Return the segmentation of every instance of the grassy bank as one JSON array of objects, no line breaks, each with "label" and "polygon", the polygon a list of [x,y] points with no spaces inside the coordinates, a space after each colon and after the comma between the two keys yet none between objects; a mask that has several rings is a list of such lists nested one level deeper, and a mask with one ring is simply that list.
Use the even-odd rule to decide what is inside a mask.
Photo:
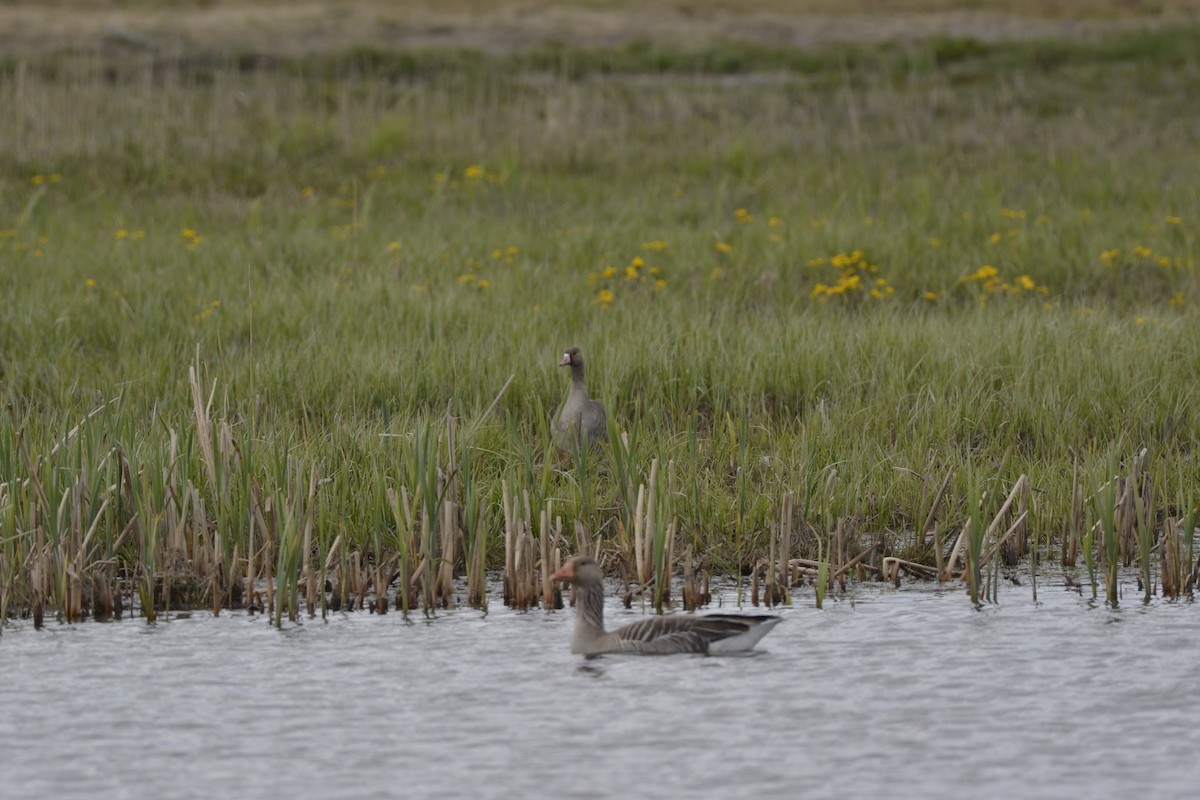
[{"label": "grassy bank", "polygon": [[[769,557],[785,494],[795,494],[789,555],[827,561],[835,544],[877,570],[886,555],[935,564],[934,522],[947,550],[967,518],[989,523],[1021,474],[1030,479],[1023,535],[1045,555],[1085,543],[1108,479],[1148,451],[1135,485],[1148,510],[1120,550],[1134,560],[1136,536],[1196,507],[1198,239],[1200,228],[1200,63],[1196,31],[1168,29],[1095,41],[980,44],[963,40],[797,51],[724,44],[698,49],[542,50],[505,55],[356,51],[337,58],[190,62],[69,57],[5,65],[0,102],[16,111],[0,120],[0,393],[0,588],[7,614],[47,605],[74,617],[100,604],[104,584],[142,585],[145,604],[239,604],[245,580],[270,575],[299,595],[324,582],[350,597],[393,579],[430,588],[449,547],[459,575],[468,551],[492,567],[505,562],[503,486],[529,506],[508,517],[509,539],[540,533],[539,508],[563,518],[562,552],[573,551],[575,520],[634,570],[636,493],[658,459],[659,527],[676,521],[674,554],[722,571],[750,567]],[[590,386],[630,445],[578,460],[548,450],[548,417],[566,390],[557,359],[570,344],[584,348]]]}]

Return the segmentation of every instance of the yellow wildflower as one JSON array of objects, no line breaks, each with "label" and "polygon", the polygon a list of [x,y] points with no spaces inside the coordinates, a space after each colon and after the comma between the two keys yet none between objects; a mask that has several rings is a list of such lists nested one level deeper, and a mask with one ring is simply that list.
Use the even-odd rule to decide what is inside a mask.
[{"label": "yellow wildflower", "polygon": [[471,179],[478,179],[483,177],[485,173],[484,167],[477,165],[470,165],[463,172],[464,177]]},{"label": "yellow wildflower", "polygon": [[668,242],[661,240],[654,240],[652,241],[644,242],[639,246],[643,249],[649,251],[663,251],[669,248]]},{"label": "yellow wildflower", "polygon": [[482,289],[486,289],[490,287],[490,282],[485,279],[480,279],[477,284],[478,288]]},{"label": "yellow wildflower", "polygon": [[630,265],[625,268],[625,274],[626,280],[636,280],[638,277],[638,269],[634,266]]},{"label": "yellow wildflower", "polygon": [[472,273],[465,273],[458,276],[457,281],[460,284],[464,284],[473,282],[476,280],[476,276]]},{"label": "yellow wildflower", "polygon": [[127,230],[122,228],[117,230],[114,234],[114,239],[121,240],[126,239],[129,235]]},{"label": "yellow wildflower", "polygon": [[719,241],[715,243],[715,248],[718,252],[725,253],[731,253],[733,250],[733,246],[723,241]]},{"label": "yellow wildflower", "polygon": [[634,257],[631,262],[631,266],[636,269],[644,266],[644,260],[640,257]]},{"label": "yellow wildflower", "polygon": [[1028,275],[1024,275],[1017,276],[1016,280],[1017,284],[1023,289],[1027,291],[1033,290],[1035,287],[1035,283]]},{"label": "yellow wildflower", "polygon": [[663,289],[668,285],[664,279],[659,278],[654,281],[654,289]]},{"label": "yellow wildflower", "polygon": [[989,236],[988,240],[989,244],[994,245],[998,244],[1002,239],[1002,235],[998,232],[994,232]]},{"label": "yellow wildflower", "polygon": [[307,198],[312,197],[315,193],[314,187],[310,186],[304,186],[300,191],[301,197]]},{"label": "yellow wildflower", "polygon": [[603,289],[598,294],[596,300],[603,305],[611,304],[615,298],[614,293],[608,289]]},{"label": "yellow wildflower", "polygon": [[1185,301],[1184,299],[1184,295],[1182,291],[1178,291],[1174,295],[1169,302],[1169,305],[1177,307],[1183,306]]},{"label": "yellow wildflower", "polygon": [[616,272],[615,268],[611,266],[606,266],[602,273],[602,278],[609,279],[615,276]]},{"label": "yellow wildflower", "polygon": [[768,225],[771,227],[779,227],[782,223],[779,217],[771,216],[768,221]]},{"label": "yellow wildflower", "polygon": [[1105,263],[1105,265],[1111,265],[1120,255],[1120,251],[1116,249],[1111,249],[1101,252],[1100,257],[1101,261]]},{"label": "yellow wildflower", "polygon": [[40,174],[32,176],[31,182],[33,186],[39,186],[43,185],[45,181],[45,177]]},{"label": "yellow wildflower", "polygon": [[401,249],[401,245],[399,241],[390,241],[387,247],[387,251],[390,253],[399,251]]},{"label": "yellow wildflower", "polygon": [[931,291],[925,291],[923,297],[927,300],[932,301],[936,301],[939,296],[937,292]]},{"label": "yellow wildflower", "polygon": [[1172,225],[1178,226],[1182,224],[1182,220],[1179,216],[1168,215],[1165,219],[1166,223]]},{"label": "yellow wildflower", "polygon": [[85,279],[85,286],[89,288],[93,288],[97,286],[97,281],[91,278]]}]

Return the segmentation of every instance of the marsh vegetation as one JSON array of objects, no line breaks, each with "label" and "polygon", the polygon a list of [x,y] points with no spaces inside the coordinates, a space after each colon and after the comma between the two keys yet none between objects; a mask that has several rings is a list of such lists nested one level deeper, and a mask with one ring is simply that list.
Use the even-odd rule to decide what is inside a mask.
[{"label": "marsh vegetation", "polygon": [[[0,340],[0,616],[106,617],[129,609],[256,607],[282,619],[345,607],[430,611],[455,600],[485,603],[484,574],[503,568],[506,600],[521,605],[562,602],[546,579],[573,552],[590,552],[655,603],[703,603],[706,574],[740,574],[757,601],[792,602],[791,588],[810,583],[816,604],[851,577],[964,579],[977,603],[993,596],[1004,564],[1058,560],[1115,603],[1117,566],[1139,566],[1146,593],[1189,594],[1195,584],[1200,279],[1200,35],[1193,25],[1129,26],[1098,36],[990,41],[942,37],[797,48],[714,40],[700,45],[534,46],[492,54],[450,47],[397,51],[368,47],[304,56],[67,52],[7,58],[0,70]],[[568,386],[557,359],[576,344],[588,355],[588,389],[609,410],[607,445],[559,453],[549,423]]]}]

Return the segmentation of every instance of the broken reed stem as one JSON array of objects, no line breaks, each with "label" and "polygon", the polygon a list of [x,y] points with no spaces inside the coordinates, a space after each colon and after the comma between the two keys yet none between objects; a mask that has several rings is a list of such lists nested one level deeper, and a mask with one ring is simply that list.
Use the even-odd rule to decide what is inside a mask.
[{"label": "broken reed stem", "polygon": [[953,475],[953,467],[949,467],[947,472],[936,494],[919,532],[922,538],[922,545],[924,542],[924,537],[933,522]]}]

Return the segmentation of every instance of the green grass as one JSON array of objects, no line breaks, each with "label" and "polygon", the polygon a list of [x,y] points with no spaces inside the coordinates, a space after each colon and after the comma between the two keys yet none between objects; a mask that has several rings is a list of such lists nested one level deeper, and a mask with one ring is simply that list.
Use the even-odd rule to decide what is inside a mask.
[{"label": "green grass", "polygon": [[[384,562],[400,516],[386,490],[403,486],[416,497],[418,538],[421,508],[437,521],[447,407],[460,418],[457,460],[469,466],[469,517],[481,500],[493,567],[502,551],[501,479],[521,493],[615,542],[653,457],[673,467],[678,536],[713,568],[735,571],[763,555],[784,493],[795,490],[802,552],[816,558],[827,520],[854,518],[861,543],[918,556],[915,528],[946,469],[956,471],[936,520],[952,532],[973,512],[972,485],[1004,491],[1026,473],[1036,493],[1029,526],[1048,547],[1070,517],[1073,451],[1097,491],[1110,451],[1126,457],[1148,448],[1147,476],[1185,507],[1196,505],[1200,294],[1200,49],[1196,30],[1164,30],[1097,41],[985,44],[947,41],[801,52],[718,44],[700,54],[634,45],[607,53],[558,49],[509,56],[351,53],[335,61],[180,66],[67,60],[5,69],[0,126],[0,469],[0,572],[10,613],[30,606],[38,530],[66,536],[72,515],[55,512],[82,479],[80,520],[109,500],[89,544],[95,557],[140,568],[147,598],[171,535],[183,536],[183,560],[211,551],[225,565],[213,588],[246,576],[250,526],[255,525],[256,575],[283,569],[289,615],[297,612],[301,563],[321,571],[332,546]],[[608,405],[611,435],[637,431],[630,461],[545,459],[548,417],[567,389],[556,359],[571,344],[584,348],[591,391]],[[201,377],[220,469],[203,456],[188,371],[198,351]],[[276,497],[272,517],[254,523],[255,497]],[[178,490],[197,492],[181,529]],[[26,481],[38,456],[45,499]],[[511,374],[515,378],[490,415],[480,420]],[[67,432],[111,400],[76,436]]]}]

